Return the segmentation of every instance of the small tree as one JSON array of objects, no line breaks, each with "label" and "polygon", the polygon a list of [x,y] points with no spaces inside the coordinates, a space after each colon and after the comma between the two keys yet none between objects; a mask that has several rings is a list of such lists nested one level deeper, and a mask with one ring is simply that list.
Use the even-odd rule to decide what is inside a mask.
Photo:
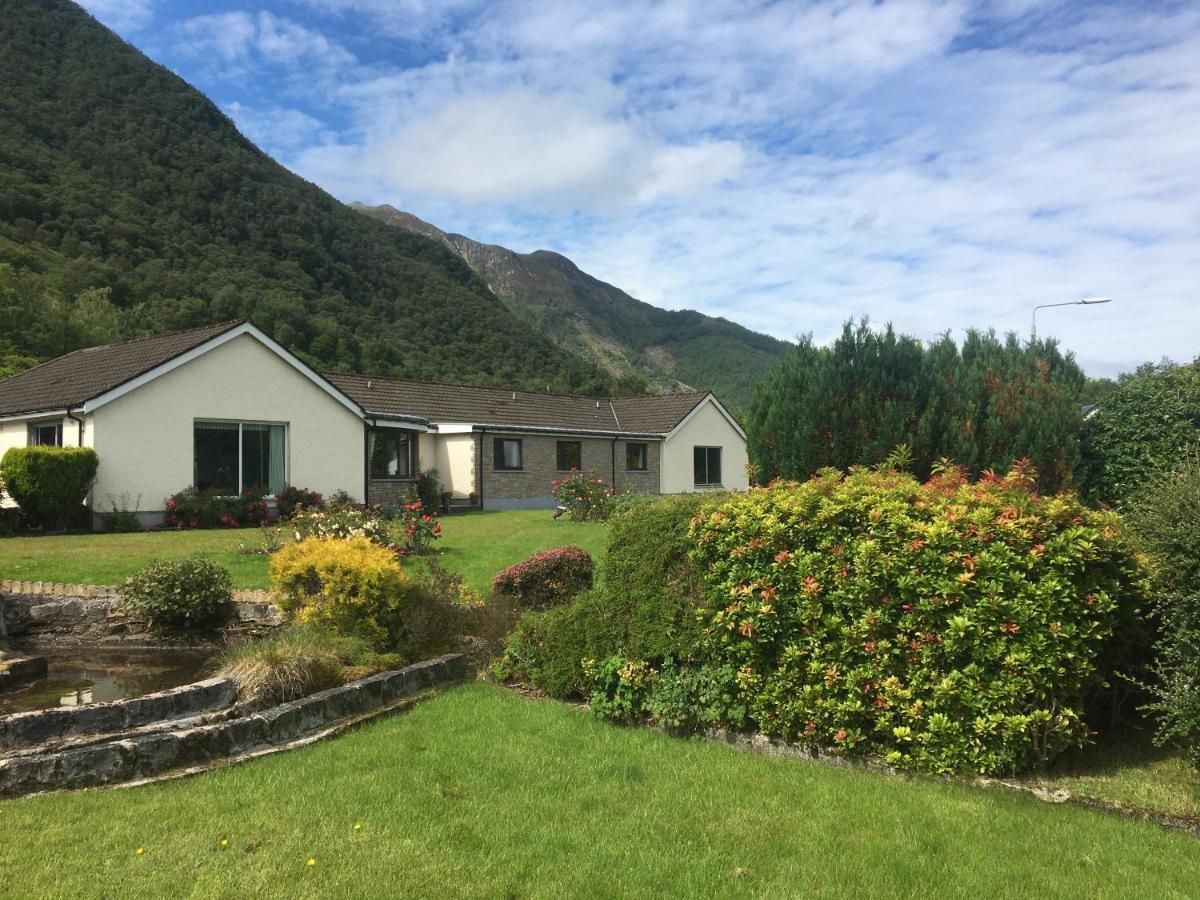
[{"label": "small tree", "polygon": [[12,448],[5,453],[0,465],[6,490],[25,515],[44,529],[64,528],[77,515],[94,481],[99,463],[96,452],[92,448],[71,447],[34,446]]}]

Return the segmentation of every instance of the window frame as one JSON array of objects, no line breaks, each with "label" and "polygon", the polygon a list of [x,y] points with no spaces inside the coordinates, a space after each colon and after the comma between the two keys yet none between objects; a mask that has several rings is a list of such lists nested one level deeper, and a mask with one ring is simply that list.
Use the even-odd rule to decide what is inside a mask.
[{"label": "window frame", "polygon": [[[523,438],[493,437],[493,471],[502,472],[515,472],[524,470]],[[501,445],[506,442],[517,444],[518,465],[514,467],[503,464],[504,454]]]},{"label": "window frame", "polygon": [[[649,444],[646,442],[626,442],[625,446],[626,466],[626,472],[644,472],[648,471],[649,454]],[[640,448],[641,456],[641,466],[632,466],[630,463],[630,453],[633,448]]]},{"label": "window frame", "polygon": [[[583,443],[581,440],[556,440],[556,471],[560,472],[582,471]],[[578,461],[576,465],[564,466],[562,457],[563,449],[569,446],[577,447]]]},{"label": "window frame", "polygon": [[[366,439],[368,443],[367,450],[366,471],[368,479],[372,481],[414,481],[419,468],[419,438],[418,433],[408,429],[390,428],[379,426],[368,426]],[[408,474],[402,475],[377,475],[371,472],[370,436],[373,433],[402,436],[406,438],[408,443]]]},{"label": "window frame", "polygon": [[[694,487],[702,488],[723,487],[723,446],[693,445]],[[704,469],[705,481],[700,481],[697,477],[698,473],[696,465],[697,459],[696,455],[697,451],[704,451],[705,464]],[[716,451],[717,461],[716,468],[718,477],[716,481],[711,480],[711,451]]]},{"label": "window frame", "polygon": [[[205,424],[237,426],[238,432],[237,444],[238,452],[238,488],[236,494],[228,495],[222,494],[214,496],[227,497],[241,496],[249,486],[245,484],[244,460],[244,437],[243,426],[277,426],[283,428],[283,461],[284,469],[283,486],[290,484],[290,423],[285,421],[249,420],[233,420],[209,418],[193,418],[193,469],[192,484],[197,490],[201,490],[196,484],[196,454],[195,445],[196,425],[201,423]],[[273,491],[265,495],[263,499],[274,499],[276,495]]]},{"label": "window frame", "polygon": [[[63,425],[61,421],[45,421],[34,423],[29,423],[27,427],[27,446],[63,446]],[[51,444],[38,439],[39,433],[44,429],[54,428],[55,432],[55,440]]]}]

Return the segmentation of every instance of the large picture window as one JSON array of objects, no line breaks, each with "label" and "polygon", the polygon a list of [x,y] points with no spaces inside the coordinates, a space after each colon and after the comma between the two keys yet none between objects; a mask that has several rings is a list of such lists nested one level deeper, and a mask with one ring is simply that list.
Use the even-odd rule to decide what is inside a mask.
[{"label": "large picture window", "polygon": [[648,445],[645,443],[626,443],[626,469],[629,471],[646,471],[648,467]]},{"label": "large picture window", "polygon": [[282,490],[286,483],[286,425],[231,422],[198,422],[194,422],[194,469],[193,482],[197,490],[231,496],[249,490],[273,495]]},{"label": "large picture window", "polygon": [[582,468],[582,444],[578,441],[557,441],[557,467],[558,471],[578,470]]},{"label": "large picture window", "polygon": [[494,442],[494,469],[499,470],[519,470],[523,468],[522,449],[522,441],[518,439],[496,438]]},{"label": "large picture window", "polygon": [[413,473],[413,453],[414,441],[411,433],[403,430],[383,428],[373,428],[368,431],[368,447],[369,477],[378,479],[395,478],[411,478]]},{"label": "large picture window", "polygon": [[722,484],[721,467],[721,448],[696,446],[694,450],[694,485],[699,486],[717,486]]}]

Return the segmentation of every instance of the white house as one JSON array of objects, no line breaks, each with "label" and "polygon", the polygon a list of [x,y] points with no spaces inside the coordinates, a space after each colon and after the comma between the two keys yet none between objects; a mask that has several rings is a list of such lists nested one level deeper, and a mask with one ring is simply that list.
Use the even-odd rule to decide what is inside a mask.
[{"label": "white house", "polygon": [[617,489],[658,493],[747,488],[745,433],[712,393],[700,392],[629,398],[589,398],[314,371],[250,323],[241,321],[76,351],[0,382],[0,455],[14,445],[53,444],[94,447],[101,463],[90,501],[95,511],[137,507],[147,523],[161,519],[165,498],[188,486],[229,495],[252,487],[274,492],[289,484],[328,494],[341,489],[368,503],[398,503],[418,471],[434,468],[456,504],[495,509],[552,507],[551,481],[574,468],[596,474]]}]

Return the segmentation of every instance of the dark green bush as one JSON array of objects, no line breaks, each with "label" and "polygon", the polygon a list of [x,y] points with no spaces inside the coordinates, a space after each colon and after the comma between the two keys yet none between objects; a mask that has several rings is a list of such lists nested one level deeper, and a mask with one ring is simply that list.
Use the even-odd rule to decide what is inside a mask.
[{"label": "dark green bush", "polygon": [[156,562],[132,575],[122,586],[125,610],[137,617],[145,619],[153,628],[164,630],[201,629],[217,626],[228,620],[231,613],[232,589],[228,571],[216,563],[200,557],[188,557],[182,559]]},{"label": "dark green bush", "polygon": [[8,449],[0,463],[6,492],[20,508],[27,519],[45,529],[63,528],[82,521],[83,503],[95,478],[99,462],[96,452],[92,448],[72,447],[34,446]]},{"label": "dark green bush", "polygon": [[1128,520],[1156,562],[1156,587],[1154,603],[1160,624],[1160,637],[1156,647],[1154,702],[1147,707],[1158,716],[1157,741],[1183,745],[1194,765],[1200,768],[1200,454],[1194,452],[1186,456],[1177,470],[1152,477],[1135,499],[1126,504]]},{"label": "dark green bush", "polygon": [[1200,444],[1200,358],[1188,365],[1179,366],[1146,364],[1131,376],[1122,376],[1118,388],[1102,400],[1095,412],[1084,422],[1082,433],[1082,487],[1088,501],[1115,504],[1136,497],[1141,484],[1160,472],[1175,470],[1181,454]]},{"label": "dark green bush", "polygon": [[702,634],[695,614],[701,599],[701,581],[698,568],[688,555],[693,544],[687,532],[696,513],[723,500],[724,494],[683,494],[625,511],[612,518],[600,587],[580,594],[569,604],[523,617],[510,638],[500,673],[530,682],[556,697],[588,694],[590,685],[583,672],[583,660],[602,660],[614,655],[650,660],[687,654]]}]

